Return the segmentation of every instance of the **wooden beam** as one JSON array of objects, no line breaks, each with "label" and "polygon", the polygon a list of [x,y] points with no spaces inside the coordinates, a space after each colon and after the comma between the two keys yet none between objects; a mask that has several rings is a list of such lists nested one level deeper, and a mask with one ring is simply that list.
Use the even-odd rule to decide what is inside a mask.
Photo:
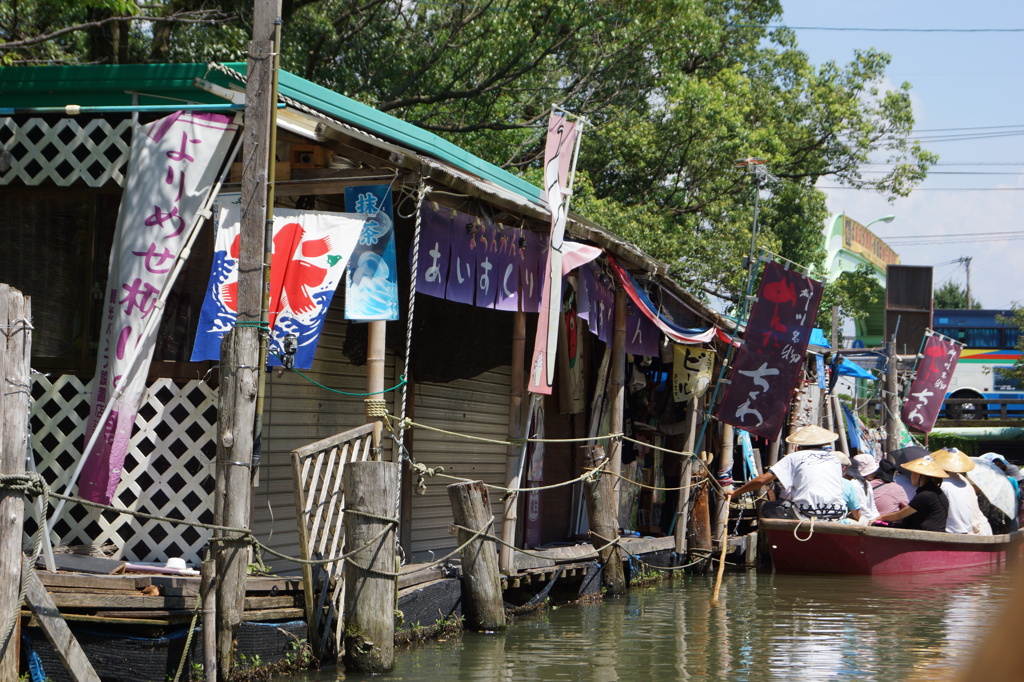
[{"label": "wooden beam", "polygon": [[22,564],[22,569],[27,575],[26,601],[36,617],[45,635],[65,667],[68,673],[75,682],[99,682],[99,677],[56,607],[27,559]]}]

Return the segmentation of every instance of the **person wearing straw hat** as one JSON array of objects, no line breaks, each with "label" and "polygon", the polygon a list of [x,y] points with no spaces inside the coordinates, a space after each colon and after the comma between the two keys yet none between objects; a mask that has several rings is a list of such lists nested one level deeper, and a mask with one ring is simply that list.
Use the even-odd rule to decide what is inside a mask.
[{"label": "person wearing straw hat", "polygon": [[950,475],[941,482],[941,487],[949,501],[949,506],[946,527],[946,532],[961,534],[983,534],[985,520],[980,508],[974,487],[961,475],[974,469],[976,465],[966,454],[954,447],[939,449],[931,455],[934,461]]},{"label": "person wearing straw hat", "polygon": [[767,471],[729,493],[731,500],[776,481],[783,487],[782,502],[766,503],[762,507],[762,515],[769,517],[806,517],[813,516],[823,520],[839,520],[846,515],[847,508],[844,501],[842,467],[851,462],[843,452],[834,452],[824,449],[837,439],[839,435],[818,426],[812,425],[800,428],[786,438],[786,442],[797,445],[800,450],[784,457]]},{"label": "person wearing straw hat", "polygon": [[932,459],[930,455],[901,464],[902,468],[910,472],[912,481],[918,486],[916,492],[909,505],[900,510],[879,516],[877,520],[893,524],[901,528],[945,532],[949,505],[949,500],[942,491],[941,481],[948,477],[948,473]]}]

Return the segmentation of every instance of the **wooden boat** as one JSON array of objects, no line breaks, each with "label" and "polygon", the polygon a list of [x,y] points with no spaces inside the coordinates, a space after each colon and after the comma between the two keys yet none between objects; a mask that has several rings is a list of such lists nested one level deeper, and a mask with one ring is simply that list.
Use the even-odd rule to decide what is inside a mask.
[{"label": "wooden boat", "polygon": [[784,573],[827,573],[877,575],[925,573],[977,567],[1002,568],[1019,560],[1024,550],[1024,531],[992,536],[978,536],[823,522],[800,521],[777,519],[759,519],[759,530],[765,534],[775,570]]}]

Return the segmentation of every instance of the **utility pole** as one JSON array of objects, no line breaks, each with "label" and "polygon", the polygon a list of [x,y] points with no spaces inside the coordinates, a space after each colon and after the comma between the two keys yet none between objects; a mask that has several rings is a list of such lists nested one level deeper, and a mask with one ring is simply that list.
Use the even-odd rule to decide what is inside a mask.
[{"label": "utility pole", "polygon": [[961,259],[965,263],[966,277],[966,309],[972,309],[971,285],[970,280],[970,270],[972,257],[965,257]]},{"label": "utility pole", "polygon": [[[225,337],[221,351],[221,378],[216,466],[217,499],[215,521],[218,525],[249,529],[251,522],[251,479],[258,386],[264,363],[260,350],[260,327],[264,325],[263,306],[265,248],[268,223],[268,180],[274,88],[275,29],[280,20],[281,0],[254,0],[253,39],[249,45],[244,126],[237,325]],[[241,621],[244,605],[249,548],[241,537],[227,537],[212,546],[217,565],[216,599],[218,679],[230,679],[234,660],[234,634]]]}]

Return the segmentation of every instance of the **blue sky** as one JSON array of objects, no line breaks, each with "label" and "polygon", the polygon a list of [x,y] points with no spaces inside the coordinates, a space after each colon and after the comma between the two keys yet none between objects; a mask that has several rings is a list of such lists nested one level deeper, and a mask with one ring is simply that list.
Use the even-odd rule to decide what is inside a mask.
[{"label": "blue sky", "polygon": [[[964,257],[972,258],[970,277],[972,295],[987,308],[1006,308],[1016,302],[1024,305],[1024,240],[985,236],[981,233],[1020,231],[1024,206],[1024,36],[1024,32],[925,32],[921,29],[1024,29],[1024,2],[943,0],[861,0],[855,4],[830,0],[783,0],[783,24],[795,28],[800,47],[816,65],[831,60],[847,64],[855,49],[875,47],[893,56],[886,78],[892,84],[911,83],[916,135],[924,139],[940,136],[964,136],[976,139],[925,142],[925,147],[941,156],[928,178],[909,197],[890,203],[876,193],[836,188],[835,181],[824,180],[818,184],[827,192],[829,209],[866,223],[891,213],[897,216],[892,223],[876,223],[870,228],[882,237],[924,236],[927,242],[906,246],[903,239],[891,240],[904,265],[934,265],[935,287],[950,280],[964,286],[967,272],[962,264],[938,264]],[[914,32],[885,32],[806,30],[797,27],[918,29]],[[978,134],[1001,135],[977,140]]]}]

